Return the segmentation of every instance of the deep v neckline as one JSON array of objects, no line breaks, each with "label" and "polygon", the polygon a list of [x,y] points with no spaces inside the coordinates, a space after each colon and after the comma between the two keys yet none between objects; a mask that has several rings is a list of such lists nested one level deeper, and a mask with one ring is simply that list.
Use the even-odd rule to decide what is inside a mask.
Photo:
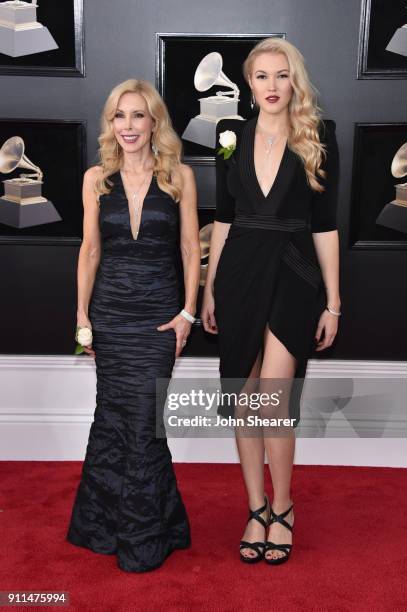
[{"label": "deep v neckline", "polygon": [[255,145],[255,137],[257,122],[257,116],[253,122],[249,142],[251,155],[250,156],[251,164],[252,168],[252,172],[257,190],[262,200],[267,201],[270,197],[275,189],[276,184],[278,183],[281,176],[282,170],[288,154],[288,141],[286,141],[284,149],[277,171],[276,175],[272,184],[267,193],[265,195],[260,185],[255,165],[255,153],[254,149]]},{"label": "deep v neckline", "polygon": [[127,211],[130,230],[133,240],[137,240],[138,234],[139,236],[141,225],[144,206],[145,201],[150,191],[154,178],[154,173],[152,173],[151,179],[148,186],[147,190],[140,207],[140,219],[138,227],[137,236],[136,238],[134,238],[131,221],[131,217],[130,202],[127,196],[126,190],[123,179],[121,174],[121,170],[119,170],[118,173],[120,180],[121,185],[125,198],[127,202]]}]

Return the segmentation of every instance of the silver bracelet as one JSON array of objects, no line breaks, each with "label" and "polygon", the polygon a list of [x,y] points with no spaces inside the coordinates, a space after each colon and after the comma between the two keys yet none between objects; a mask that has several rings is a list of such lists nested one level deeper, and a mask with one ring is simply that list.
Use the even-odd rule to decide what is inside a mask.
[{"label": "silver bracelet", "polygon": [[196,318],[189,313],[184,309],[183,308],[179,314],[189,322],[192,324],[196,321]]},{"label": "silver bracelet", "polygon": [[340,316],[341,314],[341,312],[337,312],[332,309],[328,306],[326,306],[326,309],[332,314],[336,316]]}]

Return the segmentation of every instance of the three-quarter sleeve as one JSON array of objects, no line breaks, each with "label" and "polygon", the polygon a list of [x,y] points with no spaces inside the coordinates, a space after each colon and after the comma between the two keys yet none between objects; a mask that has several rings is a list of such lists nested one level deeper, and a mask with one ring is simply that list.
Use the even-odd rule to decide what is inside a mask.
[{"label": "three-quarter sleeve", "polygon": [[[234,219],[235,209],[235,199],[230,193],[227,186],[227,179],[228,165],[221,155],[216,154],[216,204],[215,221],[227,223],[232,223]],[[219,148],[219,134],[226,129],[221,120],[217,125],[216,136],[217,148]]]},{"label": "three-quarter sleeve", "polygon": [[314,192],[311,213],[311,232],[315,233],[331,231],[337,229],[338,179],[339,181],[339,160],[338,147],[335,132],[335,123],[332,121],[324,121],[322,127],[321,140],[326,146],[326,158],[321,167],[327,173],[325,178],[318,177],[319,182],[326,188],[323,192]]}]

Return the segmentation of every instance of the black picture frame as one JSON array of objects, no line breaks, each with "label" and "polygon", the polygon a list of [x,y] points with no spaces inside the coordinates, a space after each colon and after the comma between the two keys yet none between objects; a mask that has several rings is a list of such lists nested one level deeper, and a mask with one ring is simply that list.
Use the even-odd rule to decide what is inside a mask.
[{"label": "black picture frame", "polygon": [[351,207],[349,241],[349,248],[353,250],[407,250],[407,234],[376,224],[376,219],[385,206],[390,202],[395,200],[396,194],[395,184],[407,182],[405,178],[396,179],[391,173],[391,163],[396,152],[407,140],[407,123],[355,123]]},{"label": "black picture frame", "polygon": [[[238,34],[220,33],[216,34],[204,33],[156,33],[156,86],[167,105],[175,129],[181,138],[189,119],[199,113],[199,99],[203,94],[195,90],[193,80],[195,71],[199,63],[208,52],[219,51],[224,59],[224,65],[223,69],[227,77],[237,84],[240,90],[239,113],[245,118],[253,117],[253,111],[250,107],[250,91],[243,77],[242,66],[244,60],[253,46],[263,39],[270,37],[276,37],[285,38],[285,33],[264,33]],[[199,166],[215,166],[215,152],[210,148],[183,140],[184,150],[184,160],[195,169]],[[204,93],[210,95],[222,87],[217,85]],[[208,193],[206,199],[210,201],[214,197]]]},{"label": "black picture frame", "polygon": [[[80,245],[82,240],[83,209],[82,204],[82,183],[86,160],[86,121],[37,119],[19,118],[21,119],[0,118],[0,147],[9,138],[16,136],[23,138],[25,145],[25,155],[31,162],[40,167],[44,175],[42,190],[42,195],[52,202],[62,220],[52,223],[19,229],[0,223],[0,244],[76,245]],[[0,174],[0,181],[17,177],[24,172],[29,173],[28,168],[20,167],[8,174]],[[3,184],[0,185],[1,195],[4,194]]]},{"label": "black picture frame", "polygon": [[360,27],[357,79],[407,79],[407,56],[385,50],[396,30],[407,23],[407,6],[405,0],[362,0]]},{"label": "black picture frame", "polygon": [[0,74],[7,75],[42,76],[85,77],[85,60],[83,0],[66,0],[55,2],[55,0],[40,0],[37,10],[37,21],[47,27],[58,45],[57,49],[14,58],[0,52]]}]

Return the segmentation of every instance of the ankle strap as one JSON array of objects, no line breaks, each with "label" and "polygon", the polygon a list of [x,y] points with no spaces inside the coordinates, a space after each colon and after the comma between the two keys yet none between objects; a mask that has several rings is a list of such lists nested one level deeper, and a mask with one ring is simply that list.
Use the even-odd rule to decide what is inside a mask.
[{"label": "ankle strap", "polygon": [[275,522],[278,522],[288,529],[288,530],[292,532],[292,527],[288,522],[284,520],[284,517],[292,510],[293,506],[293,503],[287,510],[280,514],[277,514],[273,511],[272,507],[270,508],[271,516],[269,521],[269,525]]},{"label": "ankle strap", "polygon": [[267,521],[261,516],[260,515],[267,509],[268,505],[268,500],[266,496],[265,495],[264,501],[265,501],[264,505],[256,510],[252,511],[249,507],[249,515],[248,522],[253,519],[256,520],[266,528],[267,528]]}]

